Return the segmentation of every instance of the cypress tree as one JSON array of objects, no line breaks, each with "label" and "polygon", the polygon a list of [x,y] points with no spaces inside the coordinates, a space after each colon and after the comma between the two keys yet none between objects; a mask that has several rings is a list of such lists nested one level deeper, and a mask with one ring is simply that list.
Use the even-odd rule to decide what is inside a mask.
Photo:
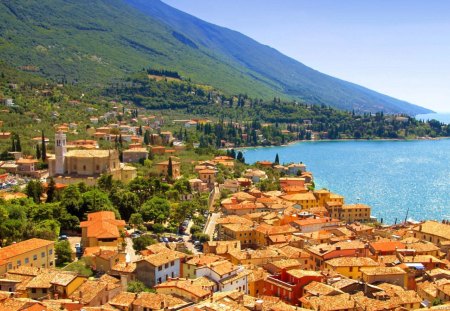
[{"label": "cypress tree", "polygon": [[56,186],[55,182],[53,178],[50,178],[49,185],[48,183],[47,196],[46,203],[50,203],[54,201],[55,197]]},{"label": "cypress tree", "polygon": [[13,134],[11,137],[11,143],[12,143],[11,147],[11,151],[14,152],[16,151],[15,137]]},{"label": "cypress tree", "polygon": [[37,144],[36,147],[36,159],[40,159],[41,157],[41,152],[39,144]]},{"label": "cypress tree", "polygon": [[169,157],[168,164],[167,174],[169,178],[173,178],[173,166],[171,157]]},{"label": "cypress tree", "polygon": [[274,164],[277,165],[279,165],[279,157],[278,152],[276,155]]},{"label": "cypress tree", "polygon": [[41,151],[41,157],[44,162],[46,159],[46,147],[44,131],[42,131],[41,138],[41,146],[42,144]]},{"label": "cypress tree", "polygon": [[18,134],[16,134],[16,151],[20,152],[22,151],[21,147],[20,138]]}]

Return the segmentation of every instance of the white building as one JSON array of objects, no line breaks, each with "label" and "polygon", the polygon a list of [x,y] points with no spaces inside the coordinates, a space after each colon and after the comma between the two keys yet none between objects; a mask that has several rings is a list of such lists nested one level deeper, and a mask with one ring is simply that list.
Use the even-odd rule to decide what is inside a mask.
[{"label": "white building", "polygon": [[142,282],[148,287],[152,287],[157,284],[159,284],[166,281],[170,278],[175,278],[180,277],[180,255],[176,251],[167,252],[154,254],[144,257],[136,262],[136,267],[135,271],[137,279]]},{"label": "white building", "polygon": [[226,260],[214,262],[198,268],[195,271],[196,277],[206,277],[216,283],[216,286],[214,287],[214,291],[227,291],[238,290],[248,294],[248,275],[251,273],[243,268],[244,267],[234,265],[230,262]]}]

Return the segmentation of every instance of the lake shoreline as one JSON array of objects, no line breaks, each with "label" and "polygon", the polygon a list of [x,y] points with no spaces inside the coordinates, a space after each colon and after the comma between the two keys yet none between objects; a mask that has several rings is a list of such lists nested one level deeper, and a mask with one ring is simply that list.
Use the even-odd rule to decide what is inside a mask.
[{"label": "lake shoreline", "polygon": [[450,137],[434,137],[436,138],[428,137],[420,137],[416,138],[409,139],[403,138],[384,138],[362,139],[349,138],[339,139],[328,139],[306,140],[295,140],[290,142],[286,144],[265,146],[260,145],[256,146],[249,146],[233,148],[220,148],[220,150],[232,150],[230,149],[241,150],[259,148],[287,147],[293,145],[300,143],[311,142],[342,142],[351,141],[358,142],[381,141],[434,141],[439,140],[450,139]]}]

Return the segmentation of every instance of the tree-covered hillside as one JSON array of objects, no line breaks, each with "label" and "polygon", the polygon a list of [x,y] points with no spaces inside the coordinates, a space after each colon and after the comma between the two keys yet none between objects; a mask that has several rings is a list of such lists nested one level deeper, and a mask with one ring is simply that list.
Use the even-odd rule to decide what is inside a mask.
[{"label": "tree-covered hillside", "polygon": [[254,97],[270,98],[275,96],[311,104],[323,104],[349,110],[394,113],[414,114],[428,112],[426,109],[403,102],[318,72],[288,57],[237,32],[210,24],[172,8],[157,0],[83,0],[73,1],[51,0],[8,0],[0,2],[0,58],[24,70],[33,71],[59,81],[101,84],[115,80],[144,67],[176,71],[198,83],[211,85],[226,94],[246,93]]}]

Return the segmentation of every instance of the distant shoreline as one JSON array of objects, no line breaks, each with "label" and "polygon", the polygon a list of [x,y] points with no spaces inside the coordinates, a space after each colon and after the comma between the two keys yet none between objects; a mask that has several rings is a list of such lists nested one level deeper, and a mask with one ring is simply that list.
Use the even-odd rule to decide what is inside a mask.
[{"label": "distant shoreline", "polygon": [[262,145],[231,148],[220,148],[220,150],[228,150],[230,149],[241,150],[257,148],[264,148],[281,147],[285,147],[293,145],[298,143],[309,142],[329,142],[352,141],[364,142],[371,141],[422,141],[437,140],[450,139],[450,137],[434,137],[436,138],[428,137],[419,137],[417,138],[408,139],[404,138],[384,138],[362,139],[347,138],[343,139],[328,139],[306,140],[295,140],[288,143],[287,144],[277,145],[262,146]]}]

